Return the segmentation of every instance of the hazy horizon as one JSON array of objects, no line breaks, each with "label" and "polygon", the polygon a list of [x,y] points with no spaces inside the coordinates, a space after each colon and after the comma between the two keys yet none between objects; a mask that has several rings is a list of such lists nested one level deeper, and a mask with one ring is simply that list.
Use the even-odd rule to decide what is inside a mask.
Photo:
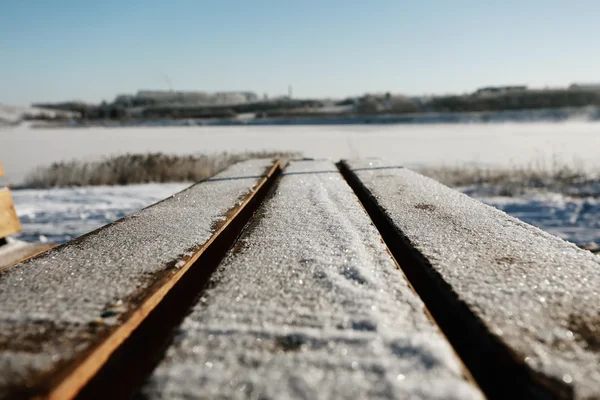
[{"label": "hazy horizon", "polygon": [[293,85],[294,97],[341,98],[371,92],[389,92],[413,95],[468,92],[488,85],[521,84],[535,87],[558,86],[599,81],[600,53],[592,51],[600,31],[596,16],[600,14],[600,3],[589,0],[577,1],[577,8],[558,0],[509,1],[491,4],[473,0],[449,1],[400,2],[389,0],[369,2],[331,0],[325,3],[313,0],[293,4],[264,1],[217,4],[212,2],[186,0],[148,3],[140,0],[95,2],[23,0],[4,4],[0,19],[0,102],[7,104],[77,100],[95,103],[112,100],[118,93],[132,93],[140,89],[159,89],[216,91],[249,90],[274,96],[287,93],[287,85]]}]

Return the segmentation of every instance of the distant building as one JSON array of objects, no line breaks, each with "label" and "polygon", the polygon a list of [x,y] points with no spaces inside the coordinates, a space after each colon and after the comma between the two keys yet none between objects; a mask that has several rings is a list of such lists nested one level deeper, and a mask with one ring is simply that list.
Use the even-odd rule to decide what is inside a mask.
[{"label": "distant building", "polygon": [[202,106],[233,105],[238,104],[257,102],[259,99],[258,95],[252,92],[237,91],[225,92],[216,92],[212,93],[197,91],[175,91],[153,90],[140,90],[134,95],[119,95],[115,100],[116,103],[128,106],[139,104],[168,104]]},{"label": "distant building", "polygon": [[134,97],[133,95],[118,95],[115,99],[114,103],[123,106],[128,107],[132,106]]},{"label": "distant building", "polygon": [[523,85],[518,85],[514,86],[506,86],[490,87],[486,87],[480,88],[473,93],[473,95],[478,96],[494,95],[498,95],[507,93],[512,92],[521,92],[527,90],[527,86]]},{"label": "distant building", "polygon": [[600,83],[575,84],[575,83],[571,85],[570,85],[569,89],[574,90],[583,90],[596,91],[600,91]]}]

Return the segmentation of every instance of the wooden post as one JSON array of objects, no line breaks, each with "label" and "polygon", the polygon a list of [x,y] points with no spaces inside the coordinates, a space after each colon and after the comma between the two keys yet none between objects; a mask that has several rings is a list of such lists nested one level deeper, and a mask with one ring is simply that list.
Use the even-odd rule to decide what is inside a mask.
[{"label": "wooden post", "polygon": [[[0,187],[0,245],[6,244],[6,237],[20,231],[21,227],[19,221],[10,192],[7,188]],[[0,177],[4,176],[4,172],[1,164],[0,163]]]},{"label": "wooden post", "polygon": [[[53,247],[53,244],[43,243],[21,243],[23,242],[8,243],[7,237],[21,231],[21,227],[9,189],[0,185],[0,271],[12,265],[41,253]],[[0,178],[5,174],[0,163]]]}]

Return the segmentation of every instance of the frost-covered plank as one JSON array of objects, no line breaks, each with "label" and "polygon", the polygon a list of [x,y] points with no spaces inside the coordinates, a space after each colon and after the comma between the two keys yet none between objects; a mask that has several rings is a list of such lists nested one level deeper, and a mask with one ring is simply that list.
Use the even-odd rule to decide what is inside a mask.
[{"label": "frost-covered plank", "polygon": [[[600,258],[575,246],[416,173],[378,160],[360,160],[346,162],[366,191],[367,201],[377,205],[399,233],[398,238],[417,254],[425,257],[427,272],[432,281],[444,281],[438,292],[440,298],[446,290],[462,304],[475,319],[479,319],[495,341],[504,344],[509,356],[531,376],[530,384],[537,385],[528,395],[533,396],[545,390],[557,397],[596,398],[600,396]],[[476,343],[465,344],[473,349],[471,356],[482,358],[475,361],[485,365],[495,359]],[[500,377],[503,365],[487,365],[493,375]],[[495,382],[505,389],[518,382]],[[466,325],[455,329],[466,329]]]},{"label": "frost-covered plank", "polygon": [[34,256],[52,248],[54,245],[43,243],[30,243],[19,241],[14,241],[0,246],[0,270],[1,270],[26,259]]},{"label": "frost-covered plank", "polygon": [[45,254],[0,272],[0,398],[52,393],[56,398],[71,397],[90,378],[112,352],[140,323],[205,248],[227,219],[235,213],[269,172],[274,172],[272,160],[255,160],[235,165],[214,177],[141,211],[56,248]]},{"label": "frost-covered plank", "polygon": [[148,398],[176,399],[191,398],[258,398],[281,399],[381,398],[470,399],[482,398],[480,392],[463,374],[462,365],[445,339],[426,314],[423,303],[412,291],[386,250],[380,236],[354,194],[332,162],[291,162],[285,171],[274,195],[261,206],[255,219],[214,275],[208,289],[182,325],[173,345],[142,390]]}]

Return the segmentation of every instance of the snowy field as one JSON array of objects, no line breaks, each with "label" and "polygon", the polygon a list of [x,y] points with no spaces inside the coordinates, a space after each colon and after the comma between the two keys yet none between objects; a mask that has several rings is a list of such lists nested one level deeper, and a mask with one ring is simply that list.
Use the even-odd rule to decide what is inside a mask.
[{"label": "snowy field", "polygon": [[179,154],[208,153],[226,151],[265,150],[300,151],[307,157],[336,159],[358,157],[382,157],[408,166],[440,164],[453,165],[458,164],[521,165],[531,163],[551,164],[556,157],[564,163],[580,163],[587,168],[600,169],[598,154],[600,147],[600,123],[574,121],[562,123],[453,124],[421,125],[374,125],[306,126],[161,127],[32,129],[24,125],[17,127],[0,127],[0,158],[10,179],[16,183],[21,182],[27,173],[37,166],[70,159],[99,159],[104,156],[129,152],[158,152]]},{"label": "snowy field", "polygon": [[[12,192],[23,229],[19,239],[33,242],[40,241],[48,241],[54,243],[64,242],[169,196],[185,188],[188,184],[150,184],[119,187],[94,187],[71,189],[33,190],[19,190]],[[554,193],[534,193],[516,197],[507,197],[478,195],[471,187],[462,190],[487,204],[496,207],[526,222],[539,227],[564,239],[580,245],[600,246],[600,197],[577,198]]]},{"label": "snowy field", "polygon": [[54,243],[61,243],[67,241],[97,228],[165,198],[182,190],[190,184],[174,183],[172,184],[153,184],[112,187],[104,186],[67,189],[33,190],[16,190],[12,192],[15,204],[22,226],[22,231],[18,237],[19,239],[32,242],[40,241]]},{"label": "snowy field", "polygon": [[480,196],[467,190],[462,191],[487,204],[493,206],[521,220],[544,230],[565,240],[595,251],[600,250],[600,197],[588,197],[584,198],[567,196],[557,193],[534,192],[517,197],[485,196]]},{"label": "snowy field", "polygon": [[[550,166],[556,160],[592,171],[600,170],[600,123],[574,121],[563,123],[417,125],[277,126],[255,127],[192,127],[48,129],[32,129],[24,125],[16,127],[0,127],[0,157],[10,181],[18,184],[36,166],[73,158],[91,160],[114,154],[157,151],[179,154],[253,150],[299,150],[307,157],[336,159],[354,157],[382,157],[413,167],[436,165],[483,165],[500,166],[523,165]],[[14,191],[15,203],[24,228],[21,238],[29,241],[46,240],[53,242],[63,242],[166,197],[184,188],[186,184],[153,184],[122,187],[95,187],[91,188]],[[466,193],[525,221],[578,244],[600,244],[600,194],[589,196],[568,196],[556,193],[532,192],[516,197],[490,196],[472,187],[461,189]]]}]

